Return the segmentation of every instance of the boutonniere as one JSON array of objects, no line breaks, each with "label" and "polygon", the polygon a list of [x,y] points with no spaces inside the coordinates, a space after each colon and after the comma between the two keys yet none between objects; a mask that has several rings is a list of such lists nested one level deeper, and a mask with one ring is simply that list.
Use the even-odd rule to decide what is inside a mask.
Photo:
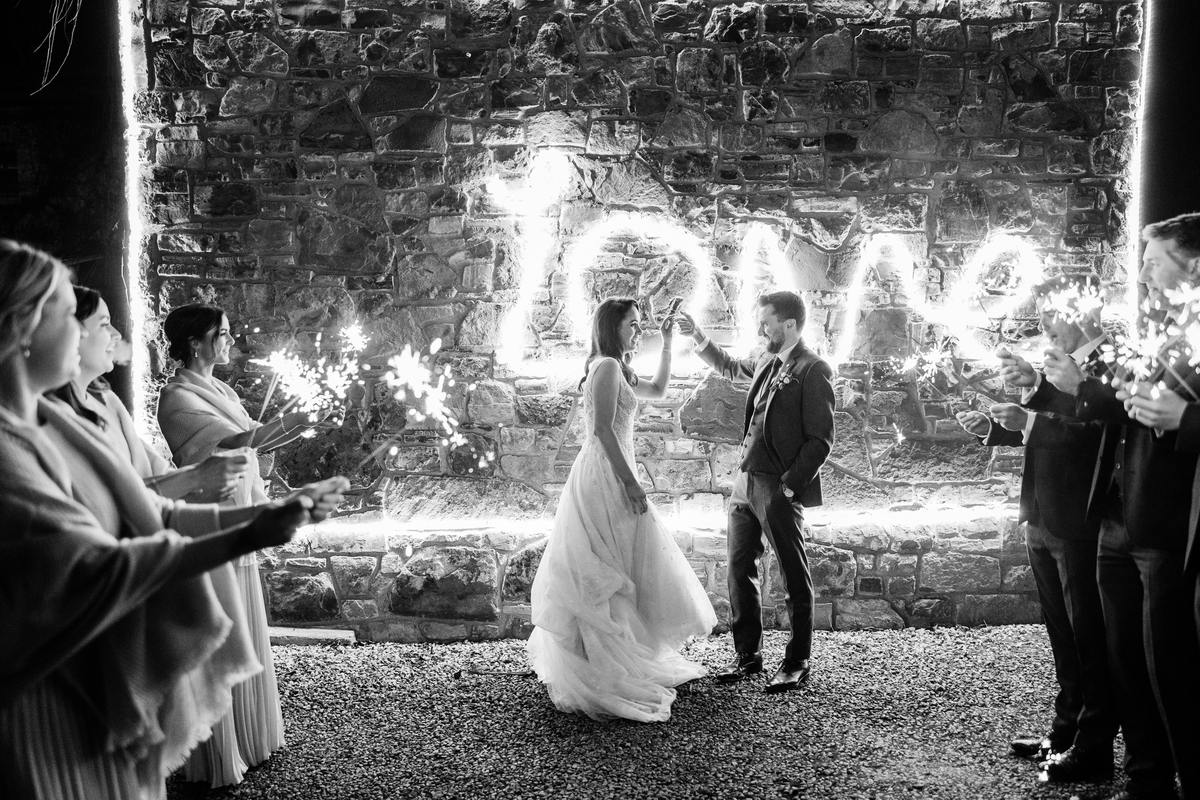
[{"label": "boutonniere", "polygon": [[770,385],[771,392],[777,391],[790,384],[796,381],[797,377],[789,370],[784,370],[773,379]]}]

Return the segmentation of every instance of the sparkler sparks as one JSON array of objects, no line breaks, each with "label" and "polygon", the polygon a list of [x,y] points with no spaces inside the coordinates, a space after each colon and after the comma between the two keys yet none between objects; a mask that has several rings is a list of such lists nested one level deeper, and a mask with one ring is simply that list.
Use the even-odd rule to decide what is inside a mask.
[{"label": "sparkler sparks", "polygon": [[[287,406],[307,415],[310,421],[317,422],[341,409],[352,386],[361,382],[359,377],[363,368],[359,358],[369,341],[357,322],[339,332],[346,346],[334,356],[321,355],[315,363],[308,363],[297,354],[286,349],[275,350],[264,359],[252,359],[251,363],[262,365],[272,371],[272,379],[263,402],[264,412],[276,388],[289,398]],[[314,340],[319,348],[322,336],[318,333]]]},{"label": "sparkler sparks", "polygon": [[[449,390],[458,384],[450,364],[443,364],[440,368],[432,364],[432,357],[441,349],[441,339],[434,339],[427,354],[422,354],[406,344],[401,352],[391,357],[387,363],[388,369],[381,379],[393,393],[393,398],[398,402],[409,405],[408,414],[415,423],[431,423],[441,435],[440,444],[446,447],[463,447],[471,445],[468,439],[459,429],[459,421],[449,403]],[[390,457],[400,452],[397,444],[400,438],[398,434],[387,439],[358,464],[358,470],[386,452]],[[488,450],[478,454],[477,467],[484,468],[495,461],[495,451]],[[473,389],[475,384],[468,384],[468,390]]]}]

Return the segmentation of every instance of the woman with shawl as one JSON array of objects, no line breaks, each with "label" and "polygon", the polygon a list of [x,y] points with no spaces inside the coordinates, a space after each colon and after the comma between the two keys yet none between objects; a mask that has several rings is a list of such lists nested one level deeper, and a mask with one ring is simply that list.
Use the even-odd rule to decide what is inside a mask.
[{"label": "woman with shawl", "polygon": [[244,454],[214,455],[195,465],[177,469],[140,437],[125,406],[102,378],[114,368],[114,354],[122,336],[112,325],[108,305],[100,294],[92,289],[78,285],[74,287],[76,302],[76,315],[86,334],[80,344],[80,372],[71,382],[56,390],[53,395],[67,404],[80,416],[97,426],[120,459],[129,461],[143,481],[161,496],[193,502],[215,502],[232,498],[242,482],[248,460]]},{"label": "woman with shawl", "polygon": [[[169,355],[182,364],[161,391],[158,408],[159,426],[179,467],[199,463],[215,453],[242,452],[250,463],[240,489],[228,502],[233,505],[258,504],[267,500],[257,455],[298,438],[310,426],[307,415],[293,412],[263,425],[252,420],[232,388],[212,374],[214,366],[228,364],[233,340],[228,319],[220,308],[194,303],[171,310],[163,325],[169,344]],[[234,688],[232,713],[214,728],[213,737],[190,758],[184,777],[192,781],[208,780],[213,787],[240,782],[246,769],[260,764],[284,744],[283,722],[271,654],[267,619],[255,554],[249,554],[235,564],[240,598],[245,607],[256,651],[264,671]]]},{"label": "woman with shawl", "polygon": [[228,531],[191,538],[158,525],[150,535],[119,539],[71,496],[72,482],[62,455],[41,430],[37,397],[71,379],[78,368],[81,329],[73,314],[75,302],[66,268],[47,254],[14,242],[0,239],[0,519],[0,653],[0,797],[109,800],[164,797],[166,772],[182,760],[220,709],[203,705],[248,666],[238,642],[227,642],[233,623],[217,601],[207,572],[247,552],[287,542],[298,525],[308,522],[312,500],[304,496],[262,512],[250,523]]}]

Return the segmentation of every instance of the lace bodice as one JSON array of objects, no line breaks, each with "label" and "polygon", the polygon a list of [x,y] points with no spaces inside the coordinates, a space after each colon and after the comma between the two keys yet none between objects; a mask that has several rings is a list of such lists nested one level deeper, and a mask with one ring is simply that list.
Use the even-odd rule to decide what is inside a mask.
[{"label": "lace bodice", "polygon": [[[628,460],[633,464],[633,432],[638,403],[634,389],[623,379],[618,382],[618,394],[613,426],[622,450]],[[586,435],[586,441],[590,446],[595,440],[594,432],[595,412],[595,393],[597,389],[596,369],[594,365],[586,380],[584,390],[584,420]]]}]

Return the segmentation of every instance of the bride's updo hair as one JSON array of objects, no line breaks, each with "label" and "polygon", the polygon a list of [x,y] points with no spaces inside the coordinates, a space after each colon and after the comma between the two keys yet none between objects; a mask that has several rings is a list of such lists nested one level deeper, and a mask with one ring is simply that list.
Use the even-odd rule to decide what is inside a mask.
[{"label": "bride's updo hair", "polygon": [[173,309],[167,316],[163,326],[169,345],[168,355],[187,367],[192,359],[191,340],[201,340],[220,327],[222,319],[225,315],[221,308],[204,304],[187,304]]},{"label": "bride's updo hair", "polygon": [[630,385],[635,385],[639,380],[628,364],[628,355],[623,351],[618,330],[627,313],[636,306],[636,300],[631,298],[610,298],[603,301],[597,308],[593,317],[590,352],[585,364],[584,376],[579,385],[581,389],[586,378],[592,362],[598,358],[612,357],[620,363],[623,375]]}]

